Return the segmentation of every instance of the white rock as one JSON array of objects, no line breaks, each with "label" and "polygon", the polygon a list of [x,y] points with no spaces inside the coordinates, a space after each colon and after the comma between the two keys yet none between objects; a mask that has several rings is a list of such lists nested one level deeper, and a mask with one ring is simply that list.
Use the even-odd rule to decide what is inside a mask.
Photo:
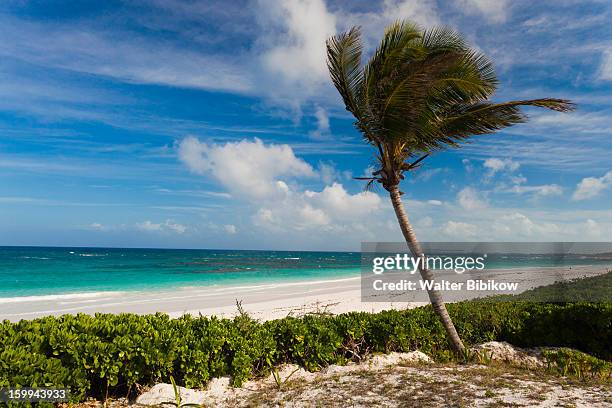
[{"label": "white rock", "polygon": [[207,386],[207,390],[206,394],[209,398],[218,399],[223,399],[232,392],[232,388],[230,382],[230,377],[224,376],[226,377],[214,378],[210,380]]},{"label": "white rock", "polygon": [[540,367],[545,365],[544,361],[531,353],[527,350],[514,346],[506,342],[498,342],[492,341],[471,347],[471,350],[475,352],[485,352],[493,360],[506,362],[508,363],[531,367]]},{"label": "white rock", "polygon": [[419,351],[412,351],[406,353],[390,352],[392,353],[381,355],[375,355],[369,358],[366,362],[370,368],[379,368],[397,365],[401,363],[411,363],[415,362],[430,363],[434,362],[429,356]]},{"label": "white rock", "polygon": [[[158,406],[165,403],[175,402],[176,400],[174,389],[172,384],[159,383],[155,385],[149,390],[139,396],[136,400],[136,404],[152,406]],[[201,404],[205,402],[206,398],[204,392],[177,386],[181,399],[181,403],[186,404]],[[171,406],[167,404],[166,406]]]}]

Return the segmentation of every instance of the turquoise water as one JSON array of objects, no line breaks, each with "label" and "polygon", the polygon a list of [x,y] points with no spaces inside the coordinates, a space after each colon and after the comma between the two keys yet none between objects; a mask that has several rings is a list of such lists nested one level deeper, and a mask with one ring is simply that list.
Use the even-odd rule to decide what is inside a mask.
[{"label": "turquoise water", "polygon": [[214,250],[113,249],[105,248],[54,248],[32,247],[0,247],[0,297],[29,296],[89,292],[158,289],[193,286],[265,283],[283,281],[313,280],[359,276],[360,268],[360,253],[260,251]]},{"label": "turquoise water", "polygon": [[[89,292],[139,290],[160,290],[178,287],[215,285],[234,285],[356,277],[360,275],[361,257],[359,252],[331,252],[208,250],[115,249],[103,248],[0,247],[0,298]],[[566,256],[561,260],[543,255],[514,255],[488,256],[487,269],[538,266],[580,265],[605,263],[610,264],[610,260],[587,259],[579,256]]]}]

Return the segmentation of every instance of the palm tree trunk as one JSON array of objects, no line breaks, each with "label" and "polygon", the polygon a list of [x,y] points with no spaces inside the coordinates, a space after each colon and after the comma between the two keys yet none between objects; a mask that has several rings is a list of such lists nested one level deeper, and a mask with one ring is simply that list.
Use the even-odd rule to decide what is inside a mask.
[{"label": "palm tree trunk", "polygon": [[[405,212],[398,187],[394,186],[389,191],[390,196],[395,212],[398,221],[404,237],[414,257],[422,257],[423,251]],[[459,336],[446,308],[440,292],[440,291],[432,289],[428,291],[429,298],[434,310],[440,319],[446,331],[448,337],[453,348],[457,352],[461,352],[465,350],[462,340]],[[424,281],[433,281],[434,277],[431,271],[421,265],[419,271]]]}]

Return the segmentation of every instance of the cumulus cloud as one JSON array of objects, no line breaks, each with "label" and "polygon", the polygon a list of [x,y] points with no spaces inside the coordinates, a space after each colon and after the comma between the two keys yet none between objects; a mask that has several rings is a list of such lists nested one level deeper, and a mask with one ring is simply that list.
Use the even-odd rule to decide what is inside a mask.
[{"label": "cumulus cloud", "polygon": [[457,194],[457,198],[459,205],[463,208],[467,210],[473,210],[485,208],[487,207],[487,203],[485,199],[483,199],[481,195],[478,191],[471,187],[466,187]]},{"label": "cumulus cloud", "polygon": [[307,190],[304,194],[307,200],[314,202],[318,206],[339,219],[347,218],[361,217],[366,215],[380,206],[381,198],[376,194],[365,191],[350,195],[340,183],[335,183],[330,186],[325,187],[321,192],[315,192]]},{"label": "cumulus cloud", "polygon": [[199,174],[210,174],[229,190],[234,193],[245,196],[261,198],[275,196],[283,196],[288,190],[287,183],[279,178],[287,179],[294,177],[314,177],[315,173],[312,167],[307,163],[296,157],[290,146],[270,144],[266,145],[259,139],[230,142],[221,145],[202,142],[194,137],[187,137],[178,144],[178,154],[181,161],[192,171]]},{"label": "cumulus cloud", "polygon": [[184,225],[177,223],[171,220],[166,220],[166,222],[162,225],[168,230],[174,231],[174,232],[179,234],[183,234],[187,229]]},{"label": "cumulus cloud", "polygon": [[612,186],[612,171],[608,171],[604,176],[598,178],[596,177],[588,177],[583,179],[579,182],[575,191],[572,197],[573,200],[578,201],[594,198],[600,194],[605,190]]},{"label": "cumulus cloud", "polygon": [[491,227],[499,236],[505,236],[511,239],[522,238],[534,238],[538,239],[545,238],[552,239],[553,237],[558,235],[561,230],[559,226],[553,223],[539,223],[535,222],[528,216],[520,212],[514,212],[514,213],[502,215],[495,221]]},{"label": "cumulus cloud", "polygon": [[294,229],[299,230],[323,226],[330,229],[345,228],[356,222],[362,222],[362,218],[381,207],[381,198],[376,194],[369,192],[361,192],[354,194],[347,192],[343,185],[333,180],[338,177],[334,167],[330,164],[320,163],[319,175],[327,185],[320,191],[300,189],[298,185],[291,183],[291,178],[312,177],[317,175],[310,165],[296,156],[290,146],[284,145],[265,144],[259,139],[214,145],[203,143],[193,137],[187,137],[178,144],[179,159],[193,172],[204,175],[210,175],[232,192],[234,196],[257,208],[251,219],[256,226],[288,230]]},{"label": "cumulus cloud", "polygon": [[520,167],[520,163],[510,160],[512,159],[487,158],[484,162],[483,166],[487,169],[487,173],[485,175],[485,181],[488,181],[495,176],[496,173],[504,171],[508,172],[512,172],[516,171]]},{"label": "cumulus cloud", "polygon": [[351,229],[360,224],[366,224],[368,215],[381,208],[381,198],[376,194],[369,192],[362,192],[350,195],[340,183],[334,183],[330,186],[326,186],[322,191],[318,192],[307,190],[303,192],[297,191],[292,191],[279,201],[275,201],[273,206],[268,203],[263,203],[264,208],[260,208],[254,218],[255,223],[262,227],[290,230],[316,229],[322,227],[326,231]]},{"label": "cumulus cloud", "polygon": [[172,220],[168,218],[165,222],[155,223],[149,220],[136,224],[136,228],[143,231],[152,232],[165,232],[163,231],[173,232],[178,234],[182,234],[187,231],[187,227]]},{"label": "cumulus cloud", "polygon": [[263,53],[262,58],[265,68],[286,82],[307,86],[320,83],[329,79],[325,62],[325,40],[336,33],[336,18],[334,14],[329,12],[323,0],[293,0],[278,2],[271,0],[260,0],[258,11],[262,26],[272,27],[276,35],[268,40],[263,38],[263,42],[270,42],[271,47]]},{"label": "cumulus cloud", "polygon": [[322,180],[326,184],[331,184],[342,176],[337,170],[333,164],[331,163],[320,162],[318,168],[318,172]]}]

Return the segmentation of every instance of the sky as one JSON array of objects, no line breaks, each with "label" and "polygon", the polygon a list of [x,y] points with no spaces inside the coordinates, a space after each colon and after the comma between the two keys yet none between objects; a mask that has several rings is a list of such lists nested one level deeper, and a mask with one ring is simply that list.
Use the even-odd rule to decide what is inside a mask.
[{"label": "sky", "polygon": [[452,27],[493,60],[501,84],[493,100],[555,97],[572,99],[579,108],[570,114],[528,108],[529,121],[493,135],[477,137],[460,149],[436,153],[402,183],[407,211],[421,241],[612,241],[612,3],[604,1],[398,0],[337,2],[329,0],[191,1],[174,0],[92,1],[47,1],[7,0],[0,2],[0,245],[337,250],[358,250],[362,241],[401,241],[401,235],[385,190],[364,191],[363,182],[353,179],[371,172],[374,152],[362,140],[329,79],[325,63],[325,39],[358,24],[362,27],[366,53],[371,53],[389,22],[405,18],[427,27],[443,24]]}]

